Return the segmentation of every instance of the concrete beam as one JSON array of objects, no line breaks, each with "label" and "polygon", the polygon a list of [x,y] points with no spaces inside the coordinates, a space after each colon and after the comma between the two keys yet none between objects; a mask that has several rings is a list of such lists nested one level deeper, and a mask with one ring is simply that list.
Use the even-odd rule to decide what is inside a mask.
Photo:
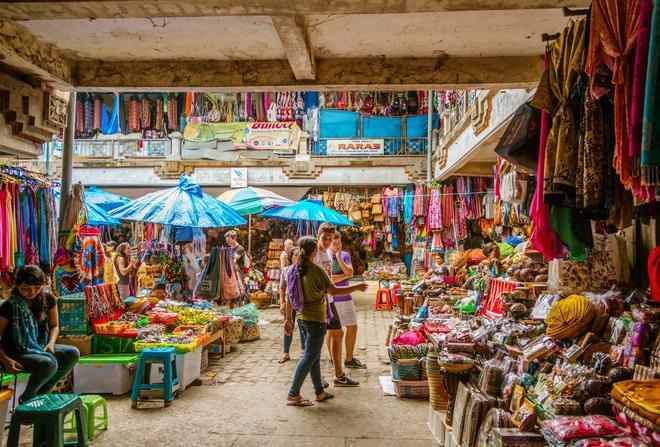
[{"label": "concrete beam", "polygon": [[409,90],[453,88],[525,88],[536,85],[543,71],[543,63],[541,57],[504,57],[458,58],[443,57],[436,59],[419,58],[399,59],[329,59],[316,61],[316,80],[297,80],[286,60],[236,61],[209,61],[205,60],[177,61],[163,60],[141,61],[79,61],[76,67],[77,76],[75,86],[80,91],[112,91],[120,88],[125,91],[179,91],[183,89],[194,89],[210,91],[245,91],[326,90],[348,89],[367,90]]},{"label": "concrete beam", "polygon": [[287,16],[280,15],[271,17],[294,75],[297,80],[311,80],[315,79],[315,63],[313,49],[310,43],[304,16]]},{"label": "concrete beam", "polygon": [[296,1],[288,0],[252,0],[248,2],[241,0],[192,0],[184,2],[170,0],[158,1],[113,0],[109,1],[86,0],[55,1],[51,2],[39,1],[20,1],[0,2],[0,16],[16,20],[62,19],[117,18],[203,17],[201,16],[254,15],[268,16],[277,15],[319,15],[364,14],[417,13],[432,12],[490,10],[553,9],[565,7],[589,7],[591,0],[360,0],[336,0],[332,1],[322,0]]},{"label": "concrete beam", "polygon": [[0,20],[0,61],[16,71],[33,75],[61,90],[71,90],[73,83],[73,61],[67,57],[54,45],[43,41],[36,37],[24,26],[9,20]]}]

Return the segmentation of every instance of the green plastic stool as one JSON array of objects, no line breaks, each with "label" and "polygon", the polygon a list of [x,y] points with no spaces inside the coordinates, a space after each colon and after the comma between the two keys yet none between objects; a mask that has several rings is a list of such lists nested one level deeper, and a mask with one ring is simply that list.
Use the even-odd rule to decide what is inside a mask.
[{"label": "green plastic stool", "polygon": [[[75,394],[45,394],[31,399],[18,406],[12,416],[8,438],[7,447],[18,447],[19,443],[21,424],[34,424],[33,447],[56,447],[69,446],[86,447],[88,444],[85,429],[85,423],[83,405],[79,395]],[[77,426],[77,441],[69,443],[64,443],[64,419],[73,411]]]},{"label": "green plastic stool", "polygon": [[[96,395],[83,395],[81,398],[83,406],[86,424],[86,430],[88,439],[93,440],[97,430],[107,430],[109,424],[107,406],[107,402],[102,396]],[[64,432],[67,433],[77,433],[76,419],[74,417],[70,417],[65,421]],[[102,415],[97,415],[97,410],[100,406],[103,410]]]}]

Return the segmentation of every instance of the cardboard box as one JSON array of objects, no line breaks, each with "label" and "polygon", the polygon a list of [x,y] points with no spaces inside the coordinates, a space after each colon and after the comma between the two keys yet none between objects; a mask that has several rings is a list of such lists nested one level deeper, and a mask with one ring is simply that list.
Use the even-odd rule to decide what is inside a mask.
[{"label": "cardboard box", "polygon": [[56,343],[66,345],[77,347],[80,352],[80,356],[87,356],[92,354],[92,343],[94,335],[68,335],[66,336],[59,336]]}]

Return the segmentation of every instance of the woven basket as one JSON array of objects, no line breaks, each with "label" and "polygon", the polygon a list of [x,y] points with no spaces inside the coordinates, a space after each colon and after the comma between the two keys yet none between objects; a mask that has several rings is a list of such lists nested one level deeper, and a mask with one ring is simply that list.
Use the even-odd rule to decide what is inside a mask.
[{"label": "woven basket", "polygon": [[226,344],[231,345],[237,344],[241,338],[244,321],[241,317],[232,317],[225,329],[225,339]]},{"label": "woven basket", "polygon": [[243,325],[241,336],[239,342],[247,342],[257,340],[260,338],[260,328],[258,324],[251,325]]},{"label": "woven basket", "polygon": [[394,380],[405,381],[419,381],[421,376],[420,371],[420,362],[410,364],[406,364],[397,362],[391,362],[392,372],[392,376]]},{"label": "woven basket", "polygon": [[428,382],[424,381],[411,381],[393,380],[393,382],[397,396],[404,398],[429,398],[429,387]]},{"label": "woven basket", "polygon": [[444,375],[437,363],[437,357],[433,358],[427,358],[426,363],[427,364],[430,404],[433,409],[438,411],[442,411],[447,409],[449,397],[445,385]]}]

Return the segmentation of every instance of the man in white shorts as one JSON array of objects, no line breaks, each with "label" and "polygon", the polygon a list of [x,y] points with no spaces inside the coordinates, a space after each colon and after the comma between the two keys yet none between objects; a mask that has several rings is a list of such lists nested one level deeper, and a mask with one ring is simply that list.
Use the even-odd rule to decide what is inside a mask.
[{"label": "man in white shorts", "polygon": [[[336,310],[342,327],[346,328],[345,338],[346,354],[344,366],[348,368],[352,368],[365,369],[366,365],[354,357],[354,350],[356,342],[357,332],[358,327],[357,322],[357,316],[351,294],[343,296],[334,296],[333,298]],[[350,254],[342,249],[341,232],[335,231],[333,242],[330,249],[333,254],[333,266],[332,275],[336,285],[341,286],[349,285],[349,280],[354,274]]]},{"label": "man in white shorts", "polygon": [[[334,386],[341,387],[351,387],[358,386],[360,383],[350,378],[344,373],[341,360],[342,356],[343,332],[341,322],[332,296],[328,294],[327,298],[332,317],[327,327],[326,341],[332,365],[335,375],[333,382]],[[315,261],[317,265],[324,267],[335,283],[339,280],[345,279],[344,276],[338,277],[332,274],[333,257],[330,247],[332,245],[336,231],[336,227],[329,223],[324,223],[319,226],[318,233],[318,250]]]}]

